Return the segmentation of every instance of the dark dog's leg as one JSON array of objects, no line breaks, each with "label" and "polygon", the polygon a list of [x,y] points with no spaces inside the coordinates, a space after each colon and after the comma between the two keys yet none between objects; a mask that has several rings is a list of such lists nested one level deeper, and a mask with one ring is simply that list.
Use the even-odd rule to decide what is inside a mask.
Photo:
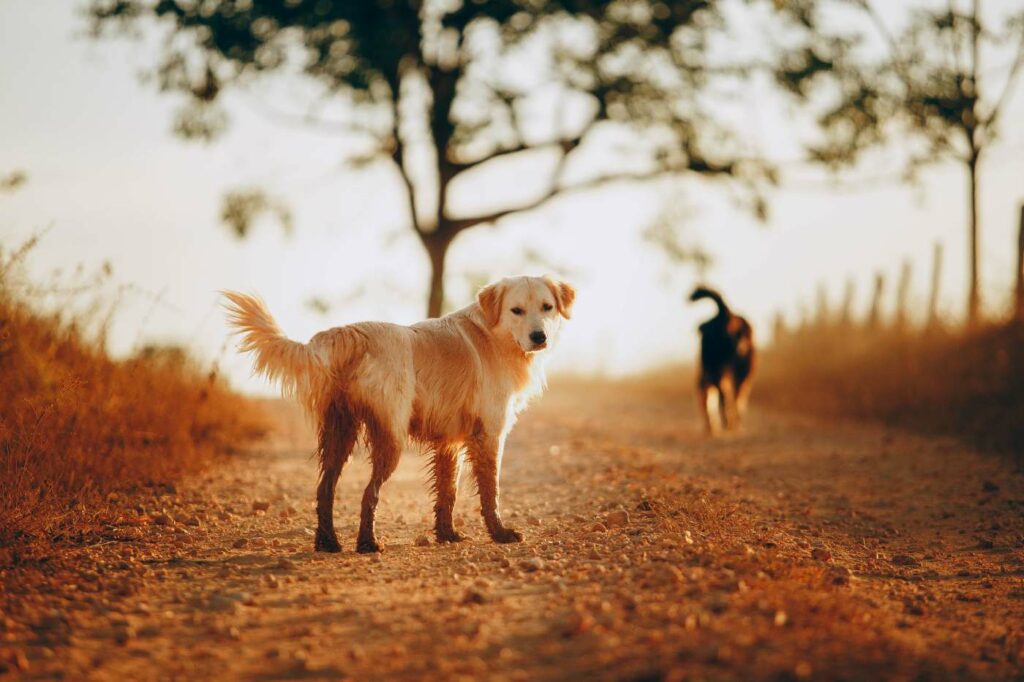
[{"label": "dark dog's leg", "polygon": [[721,378],[720,384],[721,396],[722,418],[724,428],[730,430],[736,428],[739,423],[735,385],[734,380],[731,374],[727,374]]},{"label": "dark dog's leg", "polygon": [[720,393],[717,387],[712,384],[701,383],[698,393],[698,397],[700,402],[700,408],[704,417],[707,433],[713,435],[719,431],[721,418],[720,397]]},{"label": "dark dog's leg", "polygon": [[435,533],[437,541],[441,543],[458,542],[465,539],[455,531],[453,523],[453,511],[456,501],[459,477],[461,472],[462,459],[459,447],[449,445],[442,445],[436,449],[433,455],[432,468],[433,487],[435,494]]},{"label": "dark dog's leg", "polygon": [[515,530],[504,526],[498,512],[499,478],[504,446],[504,439],[495,439],[485,434],[480,434],[469,443],[469,454],[478,488],[481,505],[481,512],[488,532],[494,541],[500,543],[522,542],[523,538],[522,534]]},{"label": "dark dog's leg", "polygon": [[336,536],[333,519],[333,507],[337,481],[344,465],[350,456],[356,440],[359,426],[348,411],[333,404],[325,412],[320,427],[318,450],[320,473],[317,491],[317,514],[318,524],[314,547],[316,551],[331,552],[339,552],[341,549]]},{"label": "dark dog's leg", "polygon": [[741,384],[737,392],[737,413],[740,423],[744,419],[749,405],[749,400],[753,385],[752,379],[748,376]]},{"label": "dark dog's leg", "polygon": [[360,525],[357,540],[356,552],[363,553],[382,552],[382,547],[378,544],[375,532],[375,512],[379,500],[380,488],[390,477],[397,466],[401,451],[400,439],[394,435],[375,427],[370,431],[372,474],[362,499]]}]

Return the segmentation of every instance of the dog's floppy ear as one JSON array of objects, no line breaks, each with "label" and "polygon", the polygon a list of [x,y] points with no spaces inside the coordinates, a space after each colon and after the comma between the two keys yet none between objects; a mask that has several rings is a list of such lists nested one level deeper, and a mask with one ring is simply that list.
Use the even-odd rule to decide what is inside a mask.
[{"label": "dog's floppy ear", "polygon": [[571,311],[576,295],[575,289],[566,282],[556,281],[548,277],[544,277],[545,282],[551,290],[556,302],[556,306],[560,314],[568,320],[571,316]]},{"label": "dog's floppy ear", "polygon": [[505,286],[500,282],[496,282],[488,285],[481,289],[477,295],[477,301],[489,326],[493,327],[497,325],[500,320],[502,308]]}]

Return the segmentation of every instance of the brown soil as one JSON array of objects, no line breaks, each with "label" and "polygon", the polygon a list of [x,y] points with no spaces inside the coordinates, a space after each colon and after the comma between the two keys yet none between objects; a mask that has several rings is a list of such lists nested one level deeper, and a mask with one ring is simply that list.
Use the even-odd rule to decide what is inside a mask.
[{"label": "brown soil", "polygon": [[1024,675],[1024,481],[1008,464],[945,440],[919,437],[879,427],[830,424],[760,412],[742,434],[709,441],[700,432],[687,376],[676,382],[606,384],[562,381],[524,415],[510,440],[502,477],[505,518],[527,535],[521,545],[499,546],[486,540],[467,475],[456,516],[471,540],[453,547],[424,543],[432,524],[421,456],[410,452],[383,492],[378,524],[387,552],[372,557],[353,553],[359,498],[368,471],[362,458],[343,473],[335,519],[347,551],[337,556],[312,553],[314,466],[306,449],[287,444],[248,454],[173,489],[150,489],[115,500],[119,513],[98,543],[32,558],[3,573],[0,662],[8,677],[32,679],[645,679],[1013,679]]}]

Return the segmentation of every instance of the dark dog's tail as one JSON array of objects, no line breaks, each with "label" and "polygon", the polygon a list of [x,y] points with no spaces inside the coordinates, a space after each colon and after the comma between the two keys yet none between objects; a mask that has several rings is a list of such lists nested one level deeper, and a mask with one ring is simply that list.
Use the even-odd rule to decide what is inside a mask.
[{"label": "dark dog's tail", "polygon": [[707,298],[715,302],[718,307],[720,316],[725,316],[730,314],[730,310],[721,295],[716,291],[707,287],[699,286],[693,292],[690,297],[690,301],[696,301]]}]

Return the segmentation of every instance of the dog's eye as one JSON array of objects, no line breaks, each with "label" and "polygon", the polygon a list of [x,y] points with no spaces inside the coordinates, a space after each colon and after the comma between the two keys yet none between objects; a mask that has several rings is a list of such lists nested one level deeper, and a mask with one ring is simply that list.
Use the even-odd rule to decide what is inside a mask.
[{"label": "dog's eye", "polygon": [[554,307],[549,303],[544,303],[542,306],[542,310],[545,312],[551,311]]},{"label": "dog's eye", "polygon": [[518,307],[512,307],[511,312],[515,315],[520,316],[524,314],[524,310],[522,308]]}]

